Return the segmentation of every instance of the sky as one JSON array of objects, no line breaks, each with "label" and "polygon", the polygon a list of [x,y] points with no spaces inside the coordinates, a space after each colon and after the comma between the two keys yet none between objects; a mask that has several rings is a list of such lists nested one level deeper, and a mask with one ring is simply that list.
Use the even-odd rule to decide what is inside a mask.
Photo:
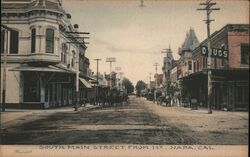
[{"label": "sky", "polygon": [[[90,32],[90,39],[86,39],[87,45],[86,55],[90,60],[90,67],[94,73],[97,70],[95,58],[103,59],[99,63],[99,71],[109,73],[110,69],[110,65],[105,58],[112,57],[117,59],[112,65],[113,72],[117,67],[121,67],[120,72],[124,72],[123,76],[131,80],[134,86],[139,79],[149,83],[149,73],[155,74],[154,63],[158,63],[158,73],[162,73],[163,59],[165,54],[161,53],[163,49],[171,47],[175,59],[179,59],[178,51],[185,39],[186,34],[190,28],[194,29],[200,43],[207,37],[206,25],[203,20],[206,16],[204,11],[197,11],[197,8],[200,8],[199,4],[205,0],[180,0],[176,1],[170,0],[144,0],[145,7],[140,7],[141,0],[63,0],[63,8],[72,16],[71,20],[72,24],[79,24],[79,31],[86,32]],[[234,23],[244,24],[249,23],[249,2],[246,0],[218,0],[215,7],[219,7],[221,11],[215,11],[211,13],[211,18],[216,19],[211,24],[211,34],[220,29],[227,24],[236,24]]]}]

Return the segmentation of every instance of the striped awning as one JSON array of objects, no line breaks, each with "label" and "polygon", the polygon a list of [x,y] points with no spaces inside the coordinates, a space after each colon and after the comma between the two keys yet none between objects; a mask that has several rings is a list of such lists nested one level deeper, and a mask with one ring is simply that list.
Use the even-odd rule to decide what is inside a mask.
[{"label": "striped awning", "polygon": [[84,85],[84,88],[92,88],[92,87],[91,83],[90,83],[84,79],[83,78],[79,78],[80,82]]}]

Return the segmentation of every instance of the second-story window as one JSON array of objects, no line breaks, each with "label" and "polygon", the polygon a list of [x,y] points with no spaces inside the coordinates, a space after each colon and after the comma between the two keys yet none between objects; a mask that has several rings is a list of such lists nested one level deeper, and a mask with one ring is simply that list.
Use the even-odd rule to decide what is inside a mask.
[{"label": "second-story window", "polygon": [[188,61],[188,70],[192,70],[192,62],[190,61]]},{"label": "second-story window", "polygon": [[196,62],[194,60],[193,64],[194,72],[196,72]]},{"label": "second-story window", "polygon": [[203,69],[205,69],[207,65],[207,58],[205,57],[203,57],[203,62],[202,60],[203,64]]},{"label": "second-story window", "polygon": [[4,53],[5,41],[5,31],[3,29],[1,32],[1,53]]},{"label": "second-story window", "polygon": [[68,48],[66,43],[64,43],[62,44],[62,48],[61,59],[62,63],[66,64],[67,62],[67,52]]},{"label": "second-story window", "polygon": [[245,44],[242,44],[241,47],[241,64],[249,64],[249,45]]},{"label": "second-story window", "polygon": [[47,28],[46,31],[46,53],[54,53],[54,30],[50,28]]},{"label": "second-story window", "polygon": [[31,31],[31,53],[35,53],[36,49],[35,51],[36,47],[36,30],[34,27]]},{"label": "second-story window", "polygon": [[217,69],[217,60],[218,59],[214,58],[214,68]]},{"label": "second-story window", "polygon": [[75,67],[75,63],[76,55],[74,49],[72,52],[71,66],[71,67]]},{"label": "second-story window", "polygon": [[10,33],[10,54],[17,54],[18,53],[19,39],[19,32],[14,30],[11,30]]}]

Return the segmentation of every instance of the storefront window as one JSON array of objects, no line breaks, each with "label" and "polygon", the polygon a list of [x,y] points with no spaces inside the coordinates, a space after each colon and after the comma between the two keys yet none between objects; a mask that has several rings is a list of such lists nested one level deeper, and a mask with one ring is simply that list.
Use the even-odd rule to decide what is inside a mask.
[{"label": "storefront window", "polygon": [[237,97],[236,96],[237,102],[242,103],[247,103],[249,100],[248,92],[249,94],[248,87],[246,86],[238,86],[237,89],[236,93]]}]

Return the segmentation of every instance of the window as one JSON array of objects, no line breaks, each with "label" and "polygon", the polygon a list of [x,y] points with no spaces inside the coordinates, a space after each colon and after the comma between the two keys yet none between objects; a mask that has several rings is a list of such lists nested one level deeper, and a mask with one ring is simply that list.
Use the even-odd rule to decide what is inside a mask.
[{"label": "window", "polygon": [[241,46],[241,64],[249,64],[249,45],[243,44]]},{"label": "window", "polygon": [[198,72],[200,68],[199,67],[199,60],[197,60],[197,70]]},{"label": "window", "polygon": [[67,63],[67,51],[68,49],[67,44],[63,43],[62,45],[62,49],[61,58],[62,63]]},{"label": "window", "polygon": [[74,59],[72,57],[71,62],[71,67],[72,67],[76,66],[74,64]]},{"label": "window", "polygon": [[18,49],[19,37],[19,32],[14,30],[11,30],[10,33],[10,54],[17,54],[18,53]]},{"label": "window", "polygon": [[221,66],[223,67],[225,63],[223,57],[221,60]]},{"label": "window", "polygon": [[5,30],[1,31],[1,53],[4,53],[5,41],[5,31],[3,31]]},{"label": "window", "polygon": [[36,30],[34,27],[31,31],[31,53],[35,53],[36,43]]},{"label": "window", "polygon": [[196,62],[193,63],[194,71],[195,73],[196,71]]},{"label": "window", "polygon": [[203,57],[203,69],[205,69],[207,64],[207,58],[205,57]]},{"label": "window", "polygon": [[190,61],[188,61],[188,70],[192,70],[192,62]]},{"label": "window", "polygon": [[53,53],[54,51],[54,30],[50,28],[49,28],[47,29],[46,30],[46,53]]},{"label": "window", "polygon": [[238,100],[235,100],[239,103],[245,103],[249,101],[249,94],[248,87],[246,86],[237,86],[236,91],[236,99]]},{"label": "window", "polygon": [[214,68],[217,69],[217,60],[218,59],[214,58]]}]

